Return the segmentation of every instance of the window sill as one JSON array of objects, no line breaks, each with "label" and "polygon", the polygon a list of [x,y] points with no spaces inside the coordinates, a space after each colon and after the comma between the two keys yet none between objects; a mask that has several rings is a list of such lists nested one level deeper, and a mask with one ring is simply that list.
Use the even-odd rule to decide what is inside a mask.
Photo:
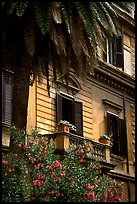
[{"label": "window sill", "polygon": [[116,155],[112,154],[109,156],[113,159],[120,160],[118,161],[123,161],[125,159],[121,156]]}]

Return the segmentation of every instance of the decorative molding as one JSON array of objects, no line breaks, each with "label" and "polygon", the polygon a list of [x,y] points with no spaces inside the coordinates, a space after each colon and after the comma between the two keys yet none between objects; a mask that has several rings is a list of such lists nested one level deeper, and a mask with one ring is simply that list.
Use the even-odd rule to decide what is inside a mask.
[{"label": "decorative molding", "polygon": [[108,105],[113,107],[119,110],[120,112],[123,108],[123,106],[113,102],[114,101],[111,101],[107,99],[102,99],[103,104],[105,104],[107,106]]},{"label": "decorative molding", "polygon": [[98,64],[99,66],[95,68],[95,75],[93,76],[96,80],[100,81],[105,84],[111,87],[112,87],[117,90],[121,91],[123,93],[135,98],[135,79],[132,77],[128,75],[114,66],[106,63],[104,61],[100,60],[99,60]]}]

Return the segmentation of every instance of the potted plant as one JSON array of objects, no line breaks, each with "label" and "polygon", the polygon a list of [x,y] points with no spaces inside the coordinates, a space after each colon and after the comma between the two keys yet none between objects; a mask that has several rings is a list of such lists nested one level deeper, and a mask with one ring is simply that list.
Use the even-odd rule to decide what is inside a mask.
[{"label": "potted plant", "polygon": [[104,144],[106,144],[110,145],[111,141],[109,136],[107,135],[102,135],[101,137],[100,135],[99,142],[100,142]]},{"label": "potted plant", "polygon": [[58,124],[58,132],[69,132],[70,130],[70,123],[68,121],[64,120],[60,120]]}]

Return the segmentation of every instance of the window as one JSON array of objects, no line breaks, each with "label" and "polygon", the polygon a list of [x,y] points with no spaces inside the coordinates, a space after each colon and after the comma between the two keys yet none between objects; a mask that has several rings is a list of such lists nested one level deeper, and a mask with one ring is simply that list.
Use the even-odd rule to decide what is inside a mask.
[{"label": "window", "polygon": [[118,36],[114,36],[112,41],[106,40],[106,45],[105,50],[101,55],[106,62],[111,64],[118,68],[120,68],[126,73],[130,75],[132,75],[132,68],[131,51],[131,37],[124,33],[123,35]]},{"label": "window", "polygon": [[2,74],[2,122],[7,124],[11,124],[12,108],[12,99],[13,83],[13,77],[12,73],[5,71]]},{"label": "window", "polygon": [[62,94],[57,94],[56,100],[57,104],[56,113],[57,119],[57,123],[61,120],[65,120],[69,121],[72,124],[76,126],[77,130],[76,134],[83,136],[83,128],[82,111],[82,102],[75,101],[73,97],[70,97],[66,95]]},{"label": "window", "polygon": [[124,68],[124,57],[123,52],[124,54],[123,45],[123,37],[122,35],[120,36],[114,36],[113,40],[111,42],[108,40],[106,40],[106,54],[105,58],[106,62],[111,64],[119,68],[125,69]]},{"label": "window", "polygon": [[108,135],[111,137],[112,145],[113,143],[111,151],[112,154],[125,157],[127,153],[127,140],[126,127],[126,123],[124,119],[120,119],[118,116],[107,112],[107,127]]}]

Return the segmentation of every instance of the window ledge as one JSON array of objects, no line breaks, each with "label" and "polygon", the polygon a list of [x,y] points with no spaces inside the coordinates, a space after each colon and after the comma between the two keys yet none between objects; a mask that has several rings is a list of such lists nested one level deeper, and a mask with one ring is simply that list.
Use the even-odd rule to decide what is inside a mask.
[{"label": "window ledge", "polygon": [[111,158],[114,159],[122,161],[125,159],[121,156],[119,156],[117,155],[111,154]]}]

